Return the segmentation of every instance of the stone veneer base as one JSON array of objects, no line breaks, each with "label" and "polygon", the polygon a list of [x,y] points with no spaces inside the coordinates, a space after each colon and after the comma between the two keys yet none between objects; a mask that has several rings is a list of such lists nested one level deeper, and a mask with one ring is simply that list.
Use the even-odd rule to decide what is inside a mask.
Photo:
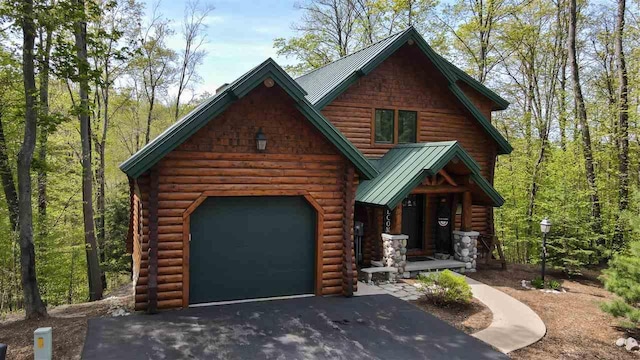
[{"label": "stone veneer base", "polygon": [[382,239],[382,265],[386,267],[394,267],[398,269],[398,273],[392,275],[396,278],[402,275],[405,271],[404,269],[406,265],[406,249],[408,237],[409,236],[401,234],[395,235],[384,233],[381,235]]},{"label": "stone veneer base", "polygon": [[454,253],[454,259],[465,263],[465,270],[467,271],[474,272],[476,268],[477,252],[478,254],[477,245],[477,240],[480,232],[472,231],[453,231]]}]

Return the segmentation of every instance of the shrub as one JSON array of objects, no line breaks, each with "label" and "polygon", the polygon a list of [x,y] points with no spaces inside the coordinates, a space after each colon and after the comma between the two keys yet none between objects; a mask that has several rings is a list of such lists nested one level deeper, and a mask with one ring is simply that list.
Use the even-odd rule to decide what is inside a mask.
[{"label": "shrub", "polygon": [[431,298],[434,302],[443,304],[456,303],[469,304],[472,298],[471,288],[462,276],[459,276],[448,270],[444,270],[444,271],[418,277],[418,279],[421,283],[427,297]]},{"label": "shrub", "polygon": [[547,283],[547,288],[553,289],[554,290],[558,290],[561,288],[561,284],[559,281],[555,280],[549,280]]},{"label": "shrub", "polygon": [[536,277],[531,281],[531,285],[536,288],[539,289],[543,289],[544,287],[544,282],[541,277]]}]

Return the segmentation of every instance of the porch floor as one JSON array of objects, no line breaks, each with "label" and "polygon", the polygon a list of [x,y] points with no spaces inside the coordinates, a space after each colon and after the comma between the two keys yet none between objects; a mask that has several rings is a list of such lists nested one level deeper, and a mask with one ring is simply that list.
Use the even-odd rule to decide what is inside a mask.
[{"label": "porch floor", "polygon": [[432,260],[422,261],[412,261],[408,260],[405,267],[405,271],[410,272],[429,271],[433,270],[450,269],[458,269],[465,268],[465,263],[460,261],[452,260],[442,260],[429,257]]}]

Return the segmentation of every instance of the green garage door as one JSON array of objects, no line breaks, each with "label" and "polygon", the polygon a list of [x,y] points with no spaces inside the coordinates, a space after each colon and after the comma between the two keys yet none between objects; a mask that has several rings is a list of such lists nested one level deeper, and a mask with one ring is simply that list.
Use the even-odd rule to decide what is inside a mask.
[{"label": "green garage door", "polygon": [[190,223],[191,236],[190,251],[190,304],[221,301],[314,293],[315,243],[316,212],[303,197],[268,197],[209,197],[191,214]]}]

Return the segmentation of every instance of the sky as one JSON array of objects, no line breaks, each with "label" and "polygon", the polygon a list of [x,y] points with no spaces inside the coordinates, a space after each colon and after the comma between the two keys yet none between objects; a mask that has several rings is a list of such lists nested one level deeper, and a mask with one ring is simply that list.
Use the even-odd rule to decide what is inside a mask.
[{"label": "sky", "polygon": [[[199,66],[198,71],[202,79],[201,83],[195,85],[196,94],[202,94],[205,90],[213,94],[220,85],[231,82],[244,73],[270,57],[283,66],[291,64],[294,60],[276,56],[273,39],[280,37],[288,37],[292,35],[291,24],[301,16],[301,11],[294,9],[294,0],[208,0],[215,7],[206,20],[207,42],[205,46],[207,53],[203,63]],[[166,44],[171,48],[179,52],[184,45],[180,35],[180,28],[184,12],[185,0],[161,0],[158,10],[164,17],[170,19],[176,33]],[[148,1],[146,10],[148,19],[151,15],[152,2]]]}]

